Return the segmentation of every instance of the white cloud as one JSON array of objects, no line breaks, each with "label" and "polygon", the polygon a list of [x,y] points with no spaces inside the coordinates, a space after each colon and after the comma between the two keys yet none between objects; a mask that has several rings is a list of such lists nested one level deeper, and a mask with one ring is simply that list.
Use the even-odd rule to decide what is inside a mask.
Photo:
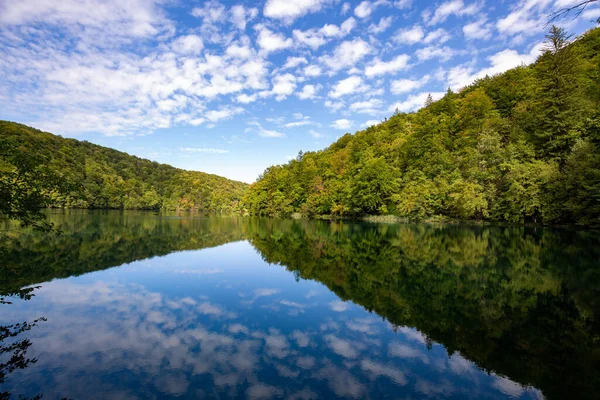
[{"label": "white cloud", "polygon": [[412,0],[398,0],[393,2],[394,6],[400,9],[404,9],[409,8],[412,6]]},{"label": "white cloud", "polygon": [[352,76],[345,79],[339,81],[334,85],[332,89],[329,93],[329,97],[338,99],[337,98],[348,95],[353,94],[367,92],[370,88],[370,86],[365,84],[360,76]]},{"label": "white cloud", "polygon": [[596,8],[594,9],[589,9],[583,12],[582,17],[583,20],[598,20],[596,19],[600,18],[600,8]]},{"label": "white cloud", "polygon": [[324,105],[328,108],[333,112],[337,112],[338,111],[345,106],[345,103],[341,101],[333,101],[328,99],[328,100],[325,101]]},{"label": "white cloud", "polygon": [[389,28],[391,27],[393,20],[393,16],[388,16],[386,17],[382,17],[379,22],[378,24],[371,24],[369,27],[369,32],[373,33],[374,34],[379,34],[385,31]]},{"label": "white cloud", "polygon": [[354,12],[357,17],[361,18],[365,18],[369,16],[373,11],[374,9],[373,4],[369,1],[363,1],[355,8]]},{"label": "white cloud", "polygon": [[371,53],[373,50],[369,44],[360,38],[356,38],[350,41],[345,41],[336,47],[332,55],[320,57],[320,60],[331,69],[335,71],[345,68],[353,67],[354,66],[367,55]]},{"label": "white cloud", "polygon": [[463,26],[463,33],[466,39],[470,40],[479,39],[489,39],[491,36],[491,31],[488,26],[485,19],[481,19],[472,23],[467,24]]},{"label": "white cloud", "polygon": [[438,6],[433,15],[427,22],[428,25],[434,25],[443,22],[451,15],[459,16],[472,15],[476,14],[479,10],[478,4],[473,3],[468,6],[464,4],[463,0],[452,0],[441,4],[442,5]]},{"label": "white cloud", "polygon": [[213,110],[205,113],[205,118],[211,122],[216,122],[221,120],[228,119],[234,116],[243,112],[245,109],[238,107],[230,108],[232,107],[227,107],[220,110]]},{"label": "white cloud", "polygon": [[292,22],[296,19],[305,15],[319,11],[326,5],[332,3],[332,1],[326,0],[297,0],[293,1],[285,0],[267,0],[262,13],[267,17],[276,19],[280,19],[288,23]]},{"label": "white cloud", "polygon": [[206,23],[213,23],[222,22],[226,20],[226,8],[221,4],[218,1],[212,0],[204,2],[203,7],[196,7],[192,10],[191,14],[196,17],[203,19]]},{"label": "white cloud", "polygon": [[231,21],[238,29],[243,30],[246,28],[247,23],[255,18],[258,14],[258,8],[247,8],[242,5],[236,5],[231,8],[230,12],[231,16]]},{"label": "white cloud", "polygon": [[408,66],[408,62],[411,57],[405,54],[402,54],[397,56],[393,59],[387,62],[382,61],[377,58],[374,59],[371,65],[370,65],[365,68],[365,75],[369,77],[391,73],[395,73],[402,70],[406,69]]},{"label": "white cloud", "polygon": [[379,124],[382,121],[376,120],[368,120],[361,124],[362,127],[368,127]]},{"label": "white cloud", "polygon": [[317,65],[310,65],[304,68],[304,75],[308,77],[317,77],[321,75],[323,73],[322,72],[321,68]]},{"label": "white cloud", "polygon": [[119,36],[128,35],[139,37],[156,35],[170,29],[171,25],[158,6],[162,2],[158,0],[127,2],[116,0],[91,0],[85,1],[73,0],[51,1],[27,0],[5,1],[0,6],[0,24],[15,25],[35,24],[39,22],[62,26],[60,27],[83,25],[95,35],[103,36],[107,33]]},{"label": "white cloud", "polygon": [[188,35],[186,36],[180,36],[172,43],[172,47],[175,52],[185,54],[199,54],[203,47],[203,41],[199,36],[195,35]]},{"label": "white cloud", "polygon": [[286,98],[293,93],[296,87],[296,77],[289,73],[286,74],[274,76],[273,83],[272,93],[275,94],[277,102]]},{"label": "white cloud", "polygon": [[283,35],[278,33],[273,32],[264,26],[261,26],[257,28],[259,32],[257,40],[257,44],[267,53],[276,52],[290,47],[293,45],[293,41],[291,38],[287,38]]},{"label": "white cloud", "polygon": [[438,43],[444,43],[448,41],[451,37],[449,33],[445,30],[443,28],[439,28],[439,29],[432,31],[427,34],[423,40],[423,43],[428,44],[435,42]]},{"label": "white cloud", "polygon": [[300,65],[303,64],[308,64],[308,61],[303,57],[288,57],[286,61],[286,62],[282,68],[285,69],[295,68]]},{"label": "white cloud", "polygon": [[414,44],[419,42],[423,39],[425,35],[423,29],[420,25],[415,25],[411,28],[403,29],[397,32],[396,36],[394,40],[400,43]]},{"label": "white cloud", "polygon": [[390,89],[392,93],[397,95],[411,92],[415,90],[419,89],[429,82],[430,78],[430,75],[425,75],[420,79],[416,80],[406,79],[401,79],[392,81]]},{"label": "white cloud", "polygon": [[[230,151],[226,150],[211,148],[196,148],[184,147],[186,148],[181,148],[180,151],[188,153],[210,153],[219,154],[230,153],[228,152]],[[211,273],[211,272],[206,272],[202,270],[200,271],[196,271],[193,273]],[[218,271],[216,270],[210,270],[213,271]],[[212,273],[216,273],[217,272],[213,272]],[[221,272],[223,271],[218,270]]]},{"label": "white cloud", "polygon": [[[339,119],[335,121],[329,126],[341,130],[350,129],[353,124],[353,121],[346,119]],[[341,306],[336,303],[336,305],[332,305],[332,309],[336,311],[342,311],[344,310],[341,310]],[[340,303],[344,304],[345,303],[339,302]],[[346,307],[348,306],[343,306]]]},{"label": "white cloud", "polygon": [[253,102],[257,100],[258,97],[257,94],[247,95],[249,94],[244,93],[242,94],[241,94],[236,97],[236,101],[237,101],[244,104],[248,104]]},{"label": "white cloud", "polygon": [[300,121],[296,121],[288,123],[287,122],[284,126],[287,128],[301,127],[302,126],[313,125],[315,124],[314,121],[307,120],[304,120]]},{"label": "white cloud", "polygon": [[303,86],[303,88],[301,92],[297,93],[297,95],[300,99],[304,100],[309,99],[313,99],[316,97],[317,93],[321,88],[322,87],[320,84],[316,85],[308,84]]},{"label": "white cloud", "polygon": [[393,112],[397,110],[401,112],[407,112],[414,111],[418,109],[423,107],[429,94],[435,101],[441,98],[446,94],[443,92],[424,92],[414,95],[409,95],[405,101],[398,102],[393,104],[388,108],[388,112]]},{"label": "white cloud", "polygon": [[350,105],[350,110],[363,114],[367,114],[374,115],[382,113],[380,109],[384,102],[379,99],[373,98],[368,100],[357,102],[355,102]]},{"label": "white cloud", "polygon": [[327,43],[334,38],[342,38],[348,35],[356,26],[356,21],[354,18],[350,17],[339,26],[331,24],[327,24],[320,28],[312,28],[305,31],[299,30],[293,30],[293,36],[298,42],[314,49],[317,49]]},{"label": "white cloud", "polygon": [[259,135],[263,137],[284,137],[285,135],[284,133],[278,132],[274,130],[270,130],[260,127],[258,130]]},{"label": "white cloud", "polygon": [[450,48],[446,46],[442,47],[433,46],[429,46],[424,48],[418,49],[415,53],[417,57],[420,61],[424,61],[436,58],[440,59],[442,61],[447,61],[455,55],[455,51]]},{"label": "white cloud", "polygon": [[448,71],[448,84],[452,90],[458,90],[470,84],[475,80],[486,76],[492,76],[503,72],[509,69],[514,68],[520,65],[526,65],[534,62],[544,45],[540,43],[532,48],[530,52],[526,54],[520,54],[516,51],[511,49],[506,49],[488,57],[491,65],[488,67],[475,72],[473,67],[466,65],[459,65],[454,67]]},{"label": "white cloud", "polygon": [[[533,35],[541,32],[548,18],[548,14],[550,11],[547,7],[551,4],[550,0],[526,0],[517,3],[513,6],[511,11],[506,17],[499,19],[496,23],[496,27],[499,32],[508,36],[517,35],[525,35],[523,36]],[[558,9],[563,7],[557,4]]]}]

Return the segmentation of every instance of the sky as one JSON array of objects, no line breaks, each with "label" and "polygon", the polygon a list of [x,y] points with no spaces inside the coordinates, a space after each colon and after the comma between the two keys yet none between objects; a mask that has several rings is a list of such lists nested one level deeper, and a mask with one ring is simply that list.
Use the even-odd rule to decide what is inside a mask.
[{"label": "sky", "polygon": [[[535,60],[543,48],[546,21],[553,11],[576,4],[582,0],[525,0],[521,1],[455,0],[439,1],[395,0],[350,1],[336,0],[199,1],[169,0],[0,0],[0,119],[19,122],[60,135],[88,141],[184,169],[204,171],[251,183],[269,166],[285,163],[299,152],[323,149],[347,132],[352,133],[389,117],[396,109],[408,113],[422,107],[428,94],[439,99],[448,88],[457,90],[486,75],[492,75]],[[557,22],[575,36],[596,25],[593,21],[600,16],[600,4],[592,4],[574,19],[574,14]]]}]

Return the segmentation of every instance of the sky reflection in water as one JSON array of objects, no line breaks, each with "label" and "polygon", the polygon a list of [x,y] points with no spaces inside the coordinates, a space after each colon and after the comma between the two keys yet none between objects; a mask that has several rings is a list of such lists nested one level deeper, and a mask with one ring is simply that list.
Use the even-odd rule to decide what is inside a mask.
[{"label": "sky reflection in water", "polygon": [[27,369],[14,371],[6,380],[6,390],[30,396],[43,392],[46,398],[65,396],[72,398],[166,398],[170,397],[315,399],[326,398],[543,398],[538,390],[520,385],[506,378],[482,371],[458,353],[450,356],[442,345],[430,341],[416,329],[395,326],[350,301],[342,301],[324,285],[315,281],[298,279],[282,266],[265,262],[249,242],[239,241],[207,249],[177,252],[75,277],[44,283],[31,301],[19,301],[2,311],[2,324],[45,316],[48,320],[27,333],[33,344],[28,352],[39,360]]}]

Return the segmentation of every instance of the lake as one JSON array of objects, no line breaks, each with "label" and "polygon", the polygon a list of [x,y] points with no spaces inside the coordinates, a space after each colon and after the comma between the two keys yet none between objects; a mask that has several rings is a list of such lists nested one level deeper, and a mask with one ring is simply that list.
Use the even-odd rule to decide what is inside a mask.
[{"label": "lake", "polygon": [[433,398],[456,399],[556,399],[597,398],[600,387],[600,240],[597,232],[568,229],[409,224],[384,224],[228,217],[167,216],[140,212],[74,212],[52,212],[49,217],[63,233],[55,235],[10,229],[3,243],[0,271],[0,291],[6,295],[0,307],[1,342],[0,392],[7,396],[84,399],[234,398],[245,399],[416,399]]}]

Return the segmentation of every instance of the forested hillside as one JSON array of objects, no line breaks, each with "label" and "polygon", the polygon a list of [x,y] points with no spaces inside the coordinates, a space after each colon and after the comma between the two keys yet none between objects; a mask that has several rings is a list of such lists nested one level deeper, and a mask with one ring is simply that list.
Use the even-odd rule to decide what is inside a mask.
[{"label": "forested hillside", "polygon": [[240,202],[247,185],[215,175],[178,169],[171,166],[143,159],[112,149],[73,139],[68,139],[12,122],[0,121],[0,200],[4,203],[0,207],[0,213],[11,218],[23,220],[18,213],[41,206],[48,206],[72,208],[149,209],[192,209],[198,211],[238,211]]},{"label": "forested hillside", "polygon": [[397,113],[386,121],[353,134],[347,134],[323,151],[300,154],[287,165],[269,167],[256,183],[251,186],[245,197],[245,204],[252,215],[285,215],[296,212],[308,215],[340,215],[389,214],[418,219],[440,215],[453,218],[517,222],[574,223],[600,226],[600,29],[592,30],[572,42],[562,29],[553,27],[547,36],[547,46],[534,65],[514,69],[500,75],[482,79],[456,93],[450,91],[439,101],[428,101],[417,113]]}]

